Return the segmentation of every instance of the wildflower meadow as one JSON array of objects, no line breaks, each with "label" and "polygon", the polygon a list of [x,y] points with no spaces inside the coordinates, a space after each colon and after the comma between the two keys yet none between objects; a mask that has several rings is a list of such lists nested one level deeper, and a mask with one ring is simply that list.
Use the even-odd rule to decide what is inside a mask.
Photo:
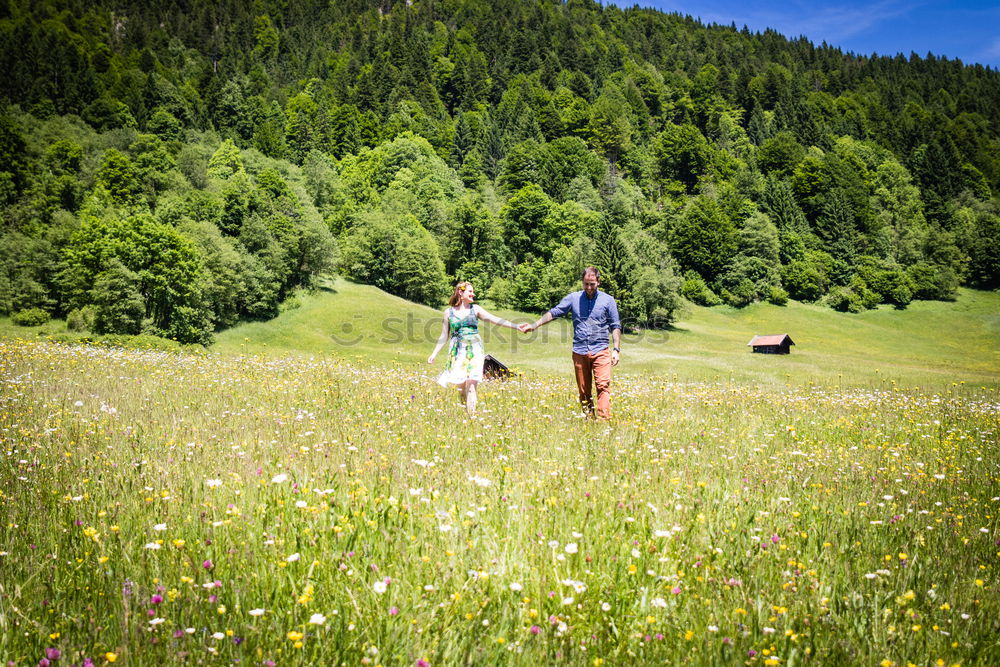
[{"label": "wildflower meadow", "polygon": [[938,389],[910,389],[885,381],[859,386],[790,386],[678,381],[624,374],[615,377],[615,419],[606,425],[581,418],[568,376],[515,377],[482,388],[480,415],[468,419],[453,394],[435,387],[429,366],[349,363],[328,357],[228,355],[134,350],[0,339],[0,653],[6,665],[201,664],[289,665],[718,664],[994,665],[1000,663],[998,394],[995,386],[943,385]]}]

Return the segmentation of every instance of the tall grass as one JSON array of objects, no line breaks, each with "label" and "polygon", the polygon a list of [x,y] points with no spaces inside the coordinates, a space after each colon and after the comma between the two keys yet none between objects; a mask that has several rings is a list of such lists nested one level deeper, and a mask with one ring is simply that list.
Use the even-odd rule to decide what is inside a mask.
[{"label": "tall grass", "polygon": [[130,664],[233,662],[245,664],[797,664],[998,664],[999,475],[997,389],[954,382],[930,389],[904,388],[891,378],[866,379],[864,384],[698,381],[622,373],[615,376],[614,419],[609,425],[581,419],[567,376],[538,373],[483,387],[479,418],[466,418],[455,393],[437,389],[425,364],[297,355],[190,355],[5,340],[0,343],[0,508],[0,653],[9,662],[34,665],[48,653],[63,664],[113,659]]}]

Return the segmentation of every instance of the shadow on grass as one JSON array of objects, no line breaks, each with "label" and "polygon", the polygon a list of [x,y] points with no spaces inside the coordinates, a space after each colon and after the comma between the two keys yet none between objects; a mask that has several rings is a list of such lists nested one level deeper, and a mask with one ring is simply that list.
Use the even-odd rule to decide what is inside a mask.
[{"label": "shadow on grass", "polygon": [[647,335],[655,333],[664,333],[668,334],[675,333],[690,333],[690,329],[676,326],[672,324],[671,325],[660,327],[623,327],[623,334],[634,335]]},{"label": "shadow on grass", "polygon": [[311,287],[310,291],[322,292],[332,294],[338,293],[338,290],[334,287],[337,277],[329,274],[325,274],[317,278],[315,284]]}]

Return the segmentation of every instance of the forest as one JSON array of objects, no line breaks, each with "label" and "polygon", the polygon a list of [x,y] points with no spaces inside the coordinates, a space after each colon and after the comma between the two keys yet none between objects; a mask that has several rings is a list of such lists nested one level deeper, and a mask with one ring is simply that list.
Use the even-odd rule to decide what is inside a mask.
[{"label": "forest", "polygon": [[929,54],[884,56],[845,53],[835,47],[646,9],[603,6],[592,0],[258,0],[115,2],[104,0],[8,0],[0,8],[0,313],[26,325],[64,317],[70,329],[105,334],[153,334],[186,343],[210,344],[213,334],[242,320],[272,318],[332,271],[423,304],[442,304],[454,280],[469,280],[497,306],[541,313],[578,284],[580,268],[596,264],[628,327],[668,327],[686,302],[741,307],[757,302],[808,301],[855,313],[886,303],[903,309],[914,299],[953,299],[959,286],[994,290],[1000,283],[1000,72]]}]

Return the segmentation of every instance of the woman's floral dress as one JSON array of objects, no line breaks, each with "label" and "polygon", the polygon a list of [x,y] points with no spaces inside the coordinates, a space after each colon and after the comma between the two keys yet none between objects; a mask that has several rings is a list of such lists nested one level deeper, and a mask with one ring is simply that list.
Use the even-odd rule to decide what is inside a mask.
[{"label": "woman's floral dress", "polygon": [[444,370],[438,378],[438,383],[446,387],[450,384],[460,385],[467,380],[481,381],[485,356],[483,345],[478,329],[478,320],[474,304],[461,316],[457,315],[454,308],[449,308],[447,312],[451,336],[448,359]]}]

